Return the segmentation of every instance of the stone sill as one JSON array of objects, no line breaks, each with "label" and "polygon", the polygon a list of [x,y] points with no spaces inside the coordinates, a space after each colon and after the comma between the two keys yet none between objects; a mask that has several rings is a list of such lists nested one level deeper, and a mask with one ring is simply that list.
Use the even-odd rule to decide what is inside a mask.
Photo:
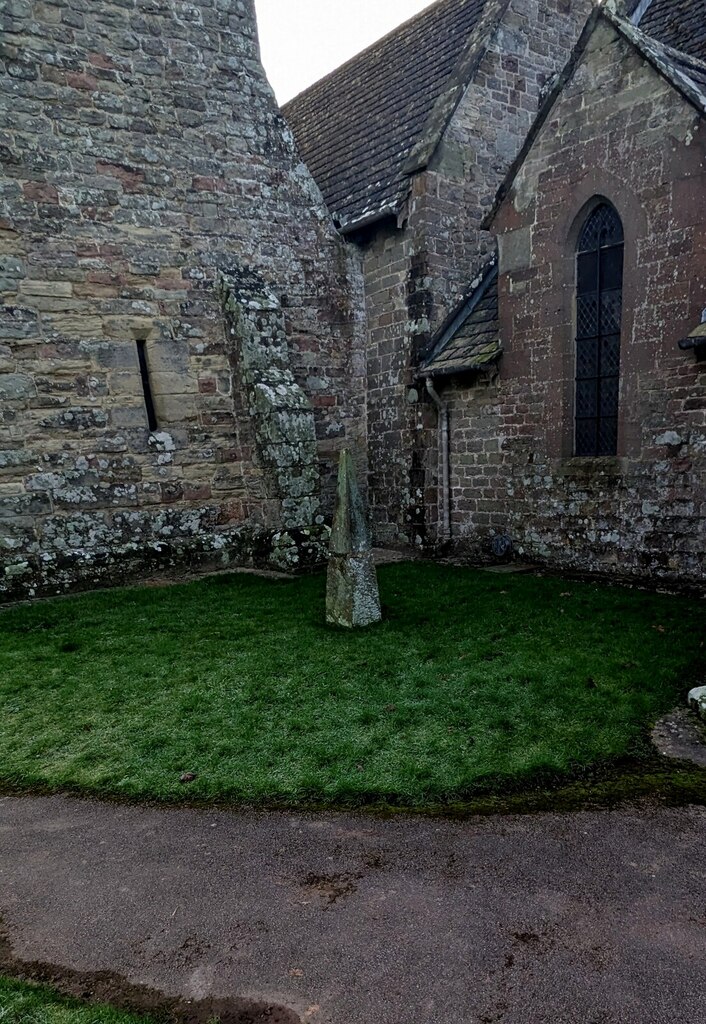
[{"label": "stone sill", "polygon": [[557,465],[557,473],[561,476],[589,481],[600,478],[604,480],[620,478],[624,475],[627,467],[627,460],[616,456],[608,457],[579,457],[574,456],[561,459]]}]

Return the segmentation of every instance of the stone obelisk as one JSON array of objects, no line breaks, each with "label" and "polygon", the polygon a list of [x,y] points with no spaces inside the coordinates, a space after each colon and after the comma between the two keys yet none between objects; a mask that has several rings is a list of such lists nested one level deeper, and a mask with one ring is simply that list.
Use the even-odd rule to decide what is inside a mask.
[{"label": "stone obelisk", "polygon": [[376,571],[373,559],[371,537],[350,451],[342,450],[340,458],[336,508],[333,521],[327,579],[326,617],[329,624],[350,628],[364,627],[380,621],[382,617]]}]

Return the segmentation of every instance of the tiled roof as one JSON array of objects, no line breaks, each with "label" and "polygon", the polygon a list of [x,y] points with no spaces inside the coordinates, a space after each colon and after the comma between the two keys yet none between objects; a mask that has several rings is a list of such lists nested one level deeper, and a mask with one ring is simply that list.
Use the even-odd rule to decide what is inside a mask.
[{"label": "tiled roof", "polygon": [[474,29],[482,30],[485,15],[499,6],[499,0],[440,0],[283,106],[283,113],[293,131],[300,153],[321,189],[330,211],[345,231],[362,222],[399,211],[408,193],[409,179],[405,166],[414,147],[418,145],[438,106],[452,86],[457,71],[472,44]]},{"label": "tiled roof", "polygon": [[446,376],[484,369],[498,360],[502,353],[499,337],[498,298],[498,266],[494,260],[486,270],[479,283],[451,314],[432,342],[431,352],[418,371],[418,377],[433,377]]},{"label": "tiled roof", "polygon": [[[706,60],[706,0],[653,0],[637,22],[639,29],[666,45],[681,50],[694,57]],[[633,3],[633,9],[639,7],[639,3]]]}]

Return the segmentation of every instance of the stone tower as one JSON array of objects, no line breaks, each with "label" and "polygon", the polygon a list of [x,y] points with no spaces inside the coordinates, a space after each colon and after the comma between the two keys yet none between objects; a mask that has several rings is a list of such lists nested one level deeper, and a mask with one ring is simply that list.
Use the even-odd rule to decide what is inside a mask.
[{"label": "stone tower", "polygon": [[359,283],[314,183],[298,157],[261,66],[253,0],[104,0],[93,4],[68,0],[7,0],[2,7],[2,195],[0,206],[0,595],[54,591],[144,572],[147,566],[257,560],[288,566],[317,555],[322,510],[332,493],[337,449],[360,440],[364,361],[359,350],[362,318]]}]

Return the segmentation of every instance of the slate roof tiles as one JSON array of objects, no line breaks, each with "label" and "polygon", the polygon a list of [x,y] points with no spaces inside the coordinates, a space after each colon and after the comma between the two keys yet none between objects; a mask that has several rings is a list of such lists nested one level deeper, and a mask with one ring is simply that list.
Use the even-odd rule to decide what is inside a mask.
[{"label": "slate roof tiles", "polygon": [[430,355],[423,362],[418,372],[418,377],[440,377],[482,370],[498,361],[502,353],[499,334],[498,291],[498,264],[493,260],[485,270],[480,281],[458,305],[438,331],[432,342]]},{"label": "slate roof tiles", "polygon": [[643,31],[641,22],[639,29],[628,22],[606,12],[605,16],[622,34],[626,36],[649,61],[663,75],[702,113],[706,113],[706,62],[688,52],[671,47],[662,40]]},{"label": "slate roof tiles", "polygon": [[510,167],[496,195],[492,208],[485,216],[481,224],[484,229],[490,230],[496,214],[511,189],[517,174],[542,127],[573,73],[598,22],[603,19],[612,25],[618,33],[628,40],[651,65],[674,86],[701,115],[706,116],[706,63],[683,52],[672,48],[647,35],[643,31],[605,7],[596,7],[589,18],[569,61],[546,97],[520,151]]},{"label": "slate roof tiles", "polygon": [[[458,95],[453,84],[464,64],[464,59],[483,34],[485,25],[502,14],[504,0],[439,0],[286,104],[282,110],[293,131],[300,152],[321,189],[331,213],[345,232],[387,214],[398,214],[409,192],[411,164],[429,148],[425,135],[443,127],[445,93],[452,105]],[[706,0],[652,0],[638,19],[640,31],[654,38],[665,47],[676,48],[693,58],[706,59]],[[704,70],[672,54],[673,69],[688,75],[699,91],[704,91]],[[625,0],[634,17],[638,6],[645,8],[645,0]]]},{"label": "slate roof tiles", "polygon": [[652,0],[638,23],[640,30],[657,39],[666,46],[681,50],[693,57],[706,61],[706,0]]},{"label": "slate roof tiles", "polygon": [[493,0],[440,0],[283,106],[283,113],[293,131],[301,155],[321,189],[329,209],[345,230],[368,219],[399,211],[408,193],[409,179],[404,167],[439,99],[467,49],[473,33]]}]

